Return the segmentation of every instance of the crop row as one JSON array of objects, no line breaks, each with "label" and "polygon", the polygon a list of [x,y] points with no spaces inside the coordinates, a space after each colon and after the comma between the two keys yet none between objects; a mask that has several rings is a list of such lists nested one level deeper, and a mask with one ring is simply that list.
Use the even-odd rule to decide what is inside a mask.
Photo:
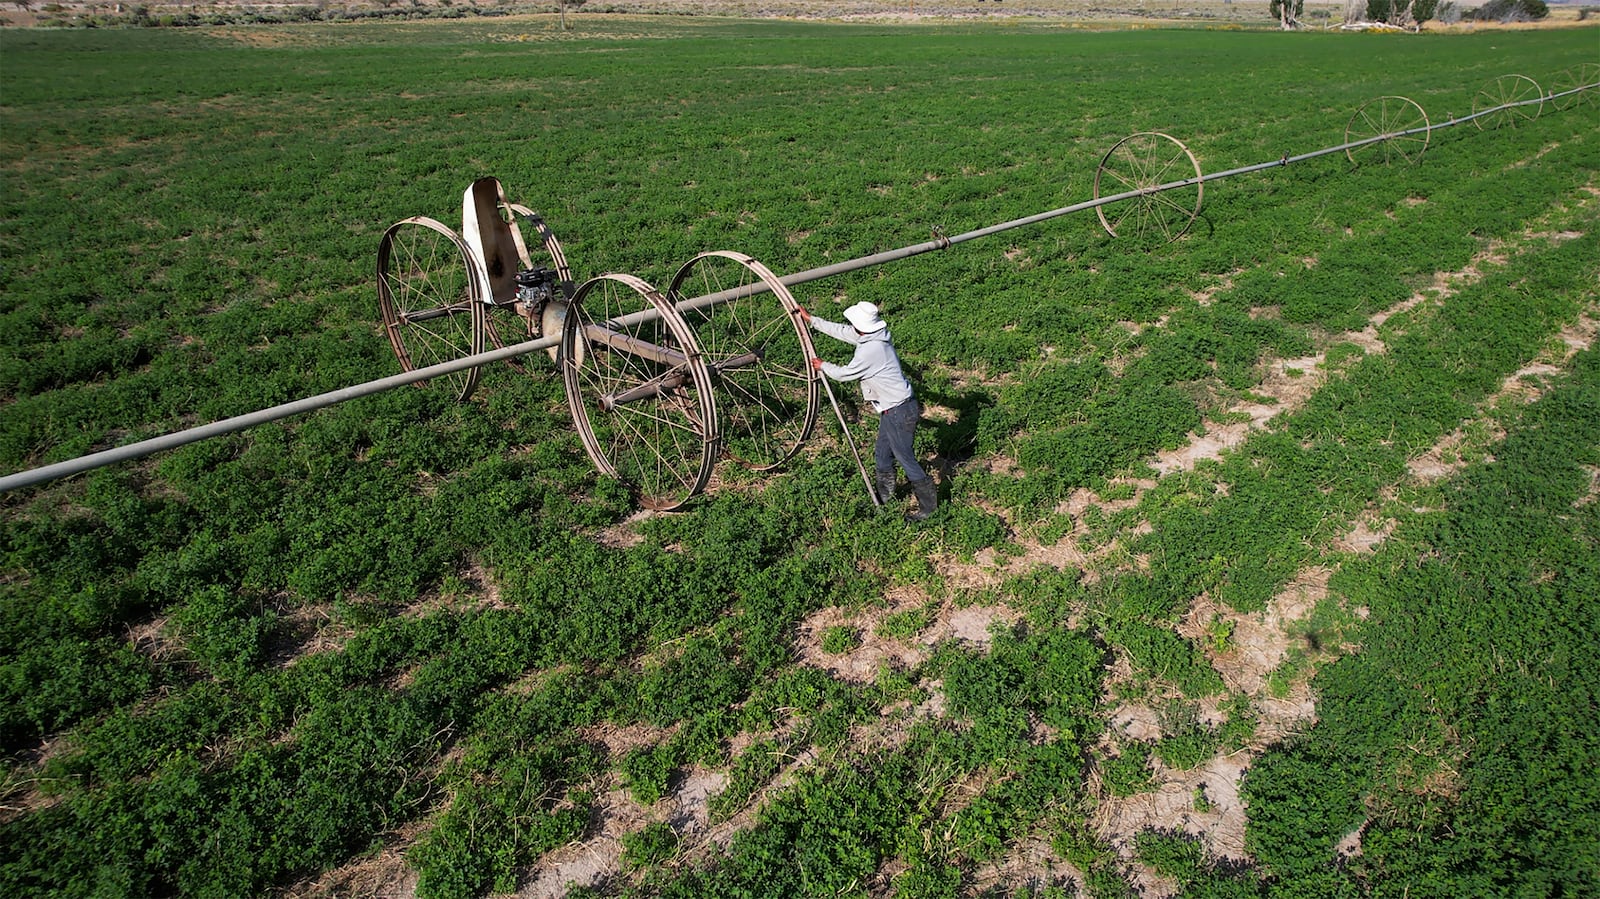
[{"label": "crop row", "polygon": [[[1402,482],[1406,459],[1437,442],[1593,300],[1593,128],[1555,115],[1507,133],[1445,132],[1414,169],[1322,164],[1227,181],[1211,192],[1201,230],[1175,246],[1124,249],[1082,222],[882,269],[806,299],[883,301],[926,400],[954,414],[925,430],[920,446],[949,467],[950,510],[921,530],[869,511],[829,435],[790,472],[729,480],[689,513],[633,519],[626,492],[588,467],[548,371],[496,369],[466,407],[435,390],[404,390],[4,500],[0,735],[9,761],[0,882],[19,894],[254,894],[342,864],[423,825],[407,852],[425,896],[512,890],[548,850],[584,837],[611,788],[655,808],[696,765],[728,774],[709,815],[753,818],[723,849],[657,824],[624,840],[635,870],[600,891],[660,895],[806,895],[868,889],[948,896],[1026,839],[1046,843],[1097,896],[1126,891],[1126,860],[1084,823],[1097,796],[1148,790],[1155,763],[1181,769],[1253,740],[1255,709],[1211,665],[1227,633],[1205,645],[1174,626],[1201,594],[1245,613],[1261,608],[1356,516]],[[1331,143],[1346,103],[1380,87],[1458,103],[1489,71],[1476,38],[1373,50],[1357,65],[1341,38],[1187,34],[1074,36],[1029,29],[924,30],[721,24],[653,43],[584,35],[551,46],[504,46],[477,23],[403,39],[392,30],[282,31],[306,44],[248,53],[205,34],[0,35],[9,56],[5,145],[19,162],[5,177],[1,458],[18,468],[189,421],[216,418],[392,372],[363,263],[389,220],[452,209],[464,167],[534,193],[582,265],[657,274],[696,251],[727,245],[793,270],[922,238],[929,224],[994,222],[1079,200],[1098,148],[1152,122],[1183,133],[1207,161],[1252,162]],[[1376,561],[1351,565],[1339,590],[1374,615],[1350,640],[1386,647],[1327,668],[1321,730],[1267,757],[1248,779],[1257,870],[1232,869],[1176,834],[1143,834],[1135,854],[1197,895],[1254,895],[1268,884],[1350,884],[1331,844],[1433,769],[1398,767],[1395,741],[1421,731],[1474,791],[1375,817],[1371,883],[1396,883],[1443,856],[1401,847],[1398,835],[1438,808],[1491,821],[1452,853],[1593,812],[1585,796],[1513,810],[1508,791],[1554,778],[1586,748],[1571,740],[1521,780],[1498,775],[1526,746],[1505,729],[1586,714],[1580,684],[1547,691],[1551,709],[1477,715],[1530,685],[1518,665],[1580,657],[1581,627],[1541,640],[1594,578],[1574,557],[1594,533],[1583,498],[1592,363],[1586,356],[1496,451],[1528,460],[1517,477],[1475,468],[1441,513],[1421,514]],[[1308,402],[1214,466],[1165,478],[1124,513],[1085,513],[1137,563],[1093,572],[1040,568],[973,595],[944,583],[937,561],[1015,551],[1011,538],[1071,528],[1059,505],[1085,487],[1105,494],[1257,387],[1268,362],[1319,349],[1335,371]],[[1021,618],[980,643],[947,642],[859,684],[799,662],[802,623],[824,608],[865,615],[906,589],[940,601],[1002,603]],[[1512,636],[1487,682],[1472,668],[1426,674],[1434,704],[1395,690],[1414,650],[1467,602],[1404,616],[1408,600],[1437,582],[1488,609],[1486,624]],[[1547,215],[1555,202],[1572,206],[1555,226],[1583,237],[1540,243],[1451,298],[1388,323],[1383,355],[1326,344]],[[1111,733],[1105,720],[1118,693],[1171,701],[1173,728],[1149,744]],[[1501,35],[1518,59],[1546,66],[1587,52],[1578,37]],[[1583,885],[1553,850],[1487,867]],[[1466,730],[1497,749],[1479,768],[1456,764],[1448,735]],[[1528,537],[1486,558],[1477,512]],[[872,636],[913,644],[932,620],[921,610]],[[1365,695],[1390,696],[1395,730],[1363,728]],[[622,752],[595,736],[608,727],[655,735]],[[1266,99],[1219,43],[1284,89]],[[1537,508],[1497,500],[1520,476]],[[1189,710],[1215,700],[1227,720],[1202,725]],[[83,241],[103,248],[96,267],[74,262]],[[1133,681],[1107,683],[1108,662],[1122,657]]]}]

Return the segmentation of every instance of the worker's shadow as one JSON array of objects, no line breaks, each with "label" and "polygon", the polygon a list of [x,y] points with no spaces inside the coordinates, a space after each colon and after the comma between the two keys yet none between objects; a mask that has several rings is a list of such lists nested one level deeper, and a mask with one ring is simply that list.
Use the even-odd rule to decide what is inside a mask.
[{"label": "worker's shadow", "polygon": [[[918,455],[940,485],[948,484],[959,468],[975,455],[983,410],[997,404],[993,393],[980,389],[951,392],[932,391],[917,379],[908,377],[922,406],[916,441]],[[864,461],[870,466],[873,461],[871,455],[877,424],[876,415],[870,415],[857,395],[836,391],[836,399],[844,416],[865,444]],[[932,459],[926,456],[932,443]]]},{"label": "worker's shadow", "polygon": [[[917,383],[914,387],[922,403],[923,411],[918,432],[925,430],[931,434],[935,454],[927,466],[937,473],[937,481],[942,485],[948,484],[960,468],[972,459],[977,450],[979,429],[983,411],[997,403],[993,392],[977,388],[951,392],[932,391]],[[924,450],[925,440],[918,440],[919,450]]]}]

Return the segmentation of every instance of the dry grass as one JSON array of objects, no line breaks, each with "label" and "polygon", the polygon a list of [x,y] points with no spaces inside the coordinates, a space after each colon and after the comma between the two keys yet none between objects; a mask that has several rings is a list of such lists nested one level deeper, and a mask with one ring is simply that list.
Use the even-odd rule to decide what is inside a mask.
[{"label": "dry grass", "polygon": [[[590,0],[585,4],[568,2],[568,23],[597,17],[636,14],[845,21],[912,22],[1007,20],[1060,22],[1075,28],[1115,28],[1203,24],[1274,28],[1274,19],[1268,15],[1268,0],[1122,0],[1113,4],[1088,0]],[[202,16],[220,12],[266,11],[302,7],[353,12],[414,7],[466,6],[503,13],[554,18],[559,8],[555,2],[536,4],[507,0],[348,0],[344,2],[250,2],[246,0],[211,0],[207,2],[120,2],[116,0],[11,0],[0,12],[0,26],[28,27],[76,16],[125,16],[140,6],[153,18],[192,13]],[[1520,30],[1593,24],[1578,5],[1552,5],[1549,18],[1539,23],[1498,24],[1464,23],[1447,26],[1428,22],[1424,30],[1464,34],[1488,28]],[[1313,28],[1337,25],[1344,15],[1345,3],[1309,0],[1302,20]],[[272,40],[250,29],[231,28],[227,35],[252,43]]]}]

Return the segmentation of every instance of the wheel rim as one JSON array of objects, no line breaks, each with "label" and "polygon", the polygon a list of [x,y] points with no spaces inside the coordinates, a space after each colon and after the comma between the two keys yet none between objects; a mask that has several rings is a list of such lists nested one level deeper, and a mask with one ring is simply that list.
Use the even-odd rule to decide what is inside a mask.
[{"label": "wheel rim", "polygon": [[[1600,63],[1584,63],[1563,71],[1557,78],[1552,94],[1556,95],[1565,94],[1567,96],[1555,96],[1552,102],[1558,110],[1565,110],[1577,106],[1592,104],[1600,102],[1600,88],[1595,87],[1600,81]],[[1581,89],[1579,93],[1568,93]]]},{"label": "wheel rim", "polygon": [[[1122,139],[1106,153],[1097,169],[1094,184],[1095,200],[1137,191],[1139,195],[1120,201],[1108,216],[1107,205],[1096,206],[1096,213],[1104,229],[1113,237],[1128,237],[1143,241],[1173,241],[1186,232],[1198,215],[1203,197],[1203,182],[1199,164],[1184,144],[1171,136],[1157,132],[1141,132]],[[1156,189],[1169,184],[1178,185],[1161,190]]]},{"label": "wheel rim", "polygon": [[1517,74],[1501,75],[1490,82],[1475,95],[1473,106],[1473,114],[1486,113],[1472,120],[1480,130],[1491,130],[1508,126],[1514,127],[1520,122],[1536,119],[1542,109],[1543,91],[1533,79]]},{"label": "wheel rim", "polygon": [[[709,374],[692,331],[661,294],[634,276],[609,274],[589,280],[577,290],[565,318],[559,363],[573,419],[589,455],[599,469],[629,485],[644,507],[660,510],[675,509],[705,488],[719,451],[717,421]],[[618,323],[623,317],[648,321]]]},{"label": "wheel rim", "polygon": [[1354,164],[1370,161],[1380,161],[1387,165],[1396,158],[1412,165],[1419,161],[1428,145],[1431,125],[1425,111],[1413,101],[1405,97],[1385,96],[1368,101],[1352,115],[1345,132],[1345,143],[1354,143],[1375,138],[1385,138],[1374,142],[1346,149],[1347,158]]},{"label": "wheel rim", "polygon": [[[820,385],[808,362],[815,355],[807,329],[798,316],[798,305],[782,281],[766,267],[748,256],[724,250],[699,254],[679,269],[667,294],[696,336],[719,393],[723,445],[728,456],[752,470],[763,471],[779,466],[793,456],[811,435],[820,405]],[[724,293],[731,298],[684,309],[684,301]]]},{"label": "wheel rim", "polygon": [[[378,290],[385,330],[403,370],[412,371],[482,352],[486,322],[484,304],[480,301],[468,250],[462,239],[447,227],[433,219],[419,216],[403,220],[390,227],[381,238],[377,260]],[[449,385],[459,401],[468,398],[478,382],[479,366],[437,378]]]}]

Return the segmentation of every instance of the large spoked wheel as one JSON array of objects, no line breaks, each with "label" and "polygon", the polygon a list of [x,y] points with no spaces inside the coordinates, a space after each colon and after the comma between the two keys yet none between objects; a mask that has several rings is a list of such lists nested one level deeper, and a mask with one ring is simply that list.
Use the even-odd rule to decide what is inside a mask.
[{"label": "large spoked wheel", "polygon": [[1543,91],[1533,79],[1517,74],[1501,75],[1487,84],[1475,95],[1473,103],[1474,122],[1480,130],[1491,130],[1507,126],[1514,127],[1520,122],[1534,120],[1539,116],[1543,105]]},{"label": "large spoked wheel", "polygon": [[1397,160],[1412,164],[1419,161],[1428,145],[1431,125],[1425,111],[1415,102],[1405,97],[1385,96],[1368,101],[1353,114],[1345,131],[1345,142],[1349,144],[1371,141],[1360,146],[1346,148],[1347,157],[1354,164],[1370,161],[1380,161],[1385,164]]},{"label": "large spoked wheel", "polygon": [[1551,101],[1557,110],[1565,110],[1573,107],[1600,103],[1600,63],[1584,63],[1563,71],[1556,79]]},{"label": "large spoked wheel", "polygon": [[569,407],[587,452],[597,467],[632,487],[644,507],[659,510],[675,509],[705,488],[719,452],[717,420],[710,375],[693,332],[663,296],[638,277],[610,273],[587,281],[578,289],[565,315],[560,360]]},{"label": "large spoked wheel", "polygon": [[[469,251],[459,235],[434,219],[420,216],[405,219],[389,227],[380,241],[377,262],[378,290],[385,330],[403,370],[412,371],[482,352],[487,325],[486,308],[480,300]],[[466,400],[478,382],[479,370],[476,366],[439,378],[450,385],[459,400]]]},{"label": "large spoked wheel", "polygon": [[777,467],[793,456],[810,436],[820,407],[820,383],[808,364],[814,353],[809,334],[798,314],[799,305],[779,278],[755,259],[735,252],[715,251],[699,254],[680,268],[667,294],[695,334],[719,392],[723,445],[728,455],[749,469],[761,471]]},{"label": "large spoked wheel", "polygon": [[1186,232],[1198,215],[1203,197],[1203,182],[1200,167],[1194,156],[1180,140],[1159,132],[1141,132],[1123,139],[1107,152],[1096,171],[1094,189],[1095,200],[1127,194],[1133,195],[1117,202],[1112,214],[1107,213],[1108,204],[1095,207],[1103,227],[1111,237],[1129,237],[1144,241],[1173,241]]}]

